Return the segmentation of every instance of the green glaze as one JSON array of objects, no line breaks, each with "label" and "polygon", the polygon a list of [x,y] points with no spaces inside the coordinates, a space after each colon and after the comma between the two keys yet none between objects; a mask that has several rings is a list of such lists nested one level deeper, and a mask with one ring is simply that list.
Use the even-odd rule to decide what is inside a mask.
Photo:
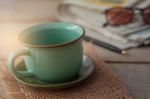
[{"label": "green glaze", "polygon": [[[65,88],[73,86],[81,82],[90,76],[93,72],[95,68],[95,66],[92,59],[91,58],[84,55],[83,63],[76,77],[70,81],[61,83],[57,83],[45,82],[42,81],[33,76],[21,76],[17,74],[17,73],[13,71],[13,75],[15,78],[15,79],[24,84],[32,87],[46,88],[55,89]],[[25,64],[25,63],[23,60],[15,66],[17,71],[25,71],[27,70]]]},{"label": "green glaze", "polygon": [[[11,54],[8,59],[8,67],[12,72],[15,71],[18,75],[23,76],[31,77],[34,76],[39,79],[46,82],[66,82],[73,79],[77,74],[80,69],[82,62],[83,49],[81,40],[84,34],[84,29],[80,26],[75,24],[67,23],[45,23],[47,24],[43,24],[35,26],[25,30],[21,33],[20,32],[19,38],[20,42],[25,46],[25,49],[17,51]],[[14,62],[17,57],[23,55],[24,55],[24,59],[27,69],[27,71],[17,71],[15,67],[14,66]]]}]

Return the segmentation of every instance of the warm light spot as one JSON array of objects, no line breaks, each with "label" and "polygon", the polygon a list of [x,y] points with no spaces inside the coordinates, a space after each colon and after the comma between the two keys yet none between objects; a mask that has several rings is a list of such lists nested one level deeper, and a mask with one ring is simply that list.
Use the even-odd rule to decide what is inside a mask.
[{"label": "warm light spot", "polygon": [[29,26],[31,26],[31,24],[21,24],[17,23],[19,24],[9,23],[4,23],[6,24],[2,23],[4,24],[0,24],[0,57],[4,57],[3,58],[8,56],[13,50],[20,48],[20,44],[18,40],[18,34],[23,30]]}]

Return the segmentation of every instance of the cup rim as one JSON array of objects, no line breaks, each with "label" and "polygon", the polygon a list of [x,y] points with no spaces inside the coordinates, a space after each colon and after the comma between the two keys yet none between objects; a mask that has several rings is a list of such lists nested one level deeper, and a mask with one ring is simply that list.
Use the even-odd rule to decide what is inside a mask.
[{"label": "cup rim", "polygon": [[[26,29],[19,34],[18,38],[22,45],[23,43],[23,45],[28,47],[39,48],[53,48],[65,46],[75,43],[79,41],[81,41],[85,34],[85,28],[84,30],[83,26],[80,25],[75,23],[63,22],[50,22],[52,23],[47,23],[41,24],[34,26],[31,27]],[[50,45],[52,44],[47,45],[33,44],[27,43],[23,41],[20,39],[19,38],[23,32],[25,32],[29,30],[30,29],[38,29],[40,26],[42,29],[42,25],[44,27],[46,25],[52,25],[53,24],[58,24],[58,25],[62,24],[73,25],[79,27],[81,30],[81,35],[77,38],[74,39],[70,41],[65,42],[61,44],[56,44]]]}]

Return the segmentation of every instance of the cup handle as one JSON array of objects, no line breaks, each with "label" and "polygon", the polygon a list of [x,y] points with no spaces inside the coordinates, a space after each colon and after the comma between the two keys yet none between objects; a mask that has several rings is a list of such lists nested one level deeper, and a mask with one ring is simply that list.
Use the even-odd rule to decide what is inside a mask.
[{"label": "cup handle", "polygon": [[33,72],[29,71],[20,71],[16,70],[15,65],[14,67],[14,63],[17,57],[24,55],[30,56],[31,54],[29,50],[25,49],[21,50],[19,50],[12,53],[11,53],[9,57],[8,56],[7,66],[12,73],[14,72],[19,76],[34,76]]}]

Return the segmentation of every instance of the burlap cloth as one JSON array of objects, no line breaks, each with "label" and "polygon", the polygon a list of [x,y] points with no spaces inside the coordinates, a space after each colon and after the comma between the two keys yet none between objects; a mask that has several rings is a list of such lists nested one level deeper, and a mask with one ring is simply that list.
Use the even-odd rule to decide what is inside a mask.
[{"label": "burlap cloth", "polygon": [[[5,94],[6,99],[132,99],[129,95],[123,84],[121,82],[116,76],[96,54],[91,44],[86,44],[84,52],[85,53],[89,56],[92,57],[95,62],[96,66],[96,70],[95,71],[88,79],[81,83],[73,87],[67,89],[55,90],[46,89],[34,88],[30,87],[20,83],[13,78],[8,71],[9,70],[5,68],[1,69],[3,70],[3,79],[4,85],[6,92],[6,96]],[[2,64],[6,66],[6,61]]]}]

